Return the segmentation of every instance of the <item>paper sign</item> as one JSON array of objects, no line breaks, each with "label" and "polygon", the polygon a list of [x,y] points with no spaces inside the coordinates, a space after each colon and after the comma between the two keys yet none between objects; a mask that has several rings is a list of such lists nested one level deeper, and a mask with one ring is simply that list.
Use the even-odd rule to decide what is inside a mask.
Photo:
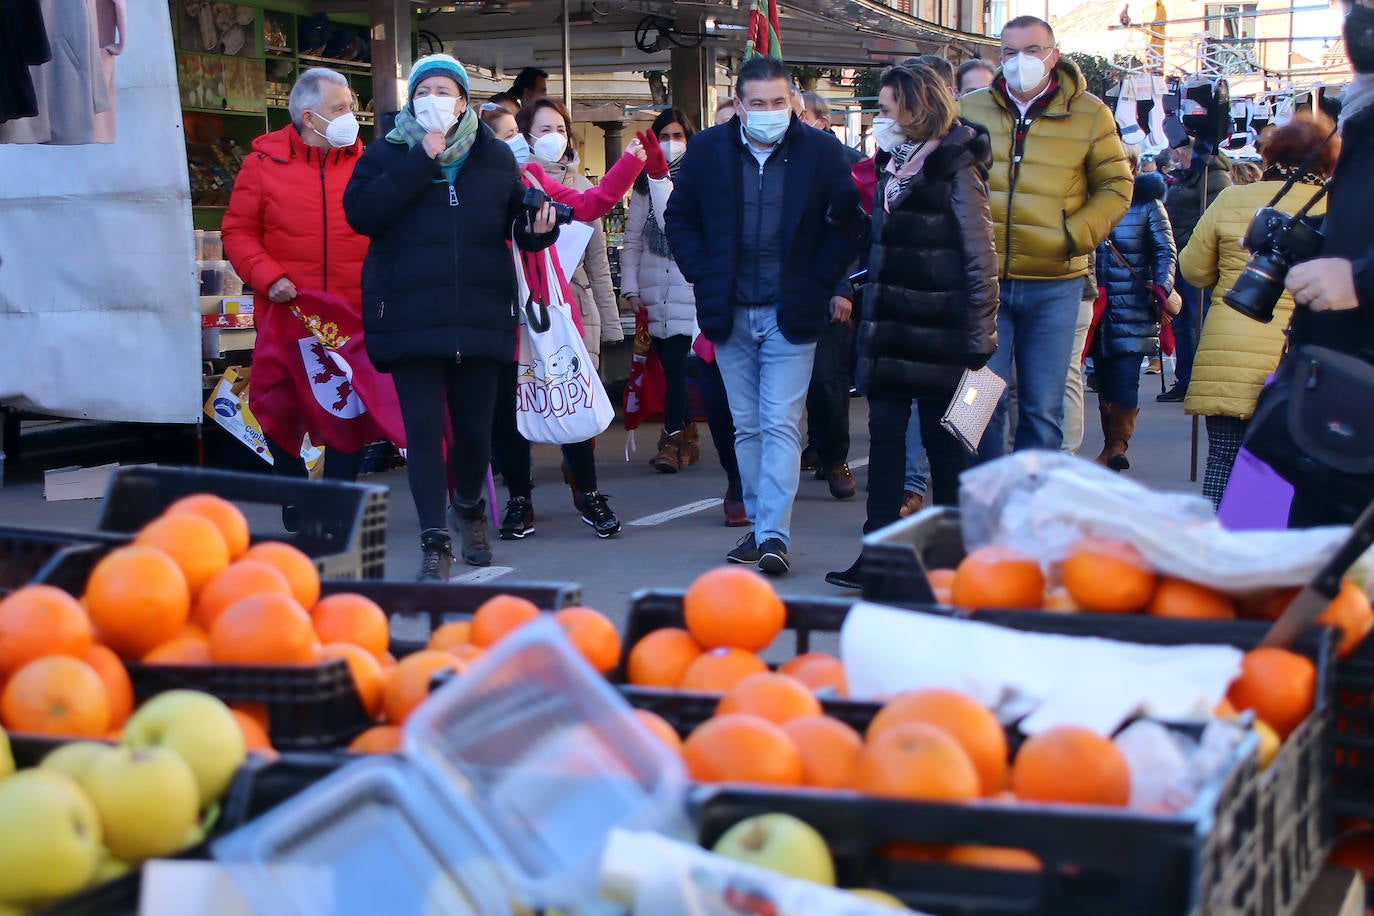
[{"label": "paper sign", "polygon": [[574,222],[560,227],[559,236],[555,244],[555,248],[560,266],[563,268],[565,279],[571,277],[584,256],[594,233],[594,227],[588,223]]}]

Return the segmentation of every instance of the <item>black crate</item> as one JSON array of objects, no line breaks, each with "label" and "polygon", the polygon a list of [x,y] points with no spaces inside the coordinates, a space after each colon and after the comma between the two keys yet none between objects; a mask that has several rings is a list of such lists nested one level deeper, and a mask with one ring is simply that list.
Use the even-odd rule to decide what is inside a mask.
[{"label": "black crate", "polygon": [[581,603],[581,587],[570,583],[525,583],[513,582],[500,584],[436,583],[405,583],[365,580],[361,581],[323,581],[321,594],[354,593],[368,598],[382,607],[395,628],[399,617],[404,628],[404,618],[419,618],[413,628],[422,639],[398,638],[392,631],[391,652],[397,658],[424,648],[430,634],[445,622],[466,619],[487,600],[498,595],[510,595],[527,599],[543,610],[554,611]]},{"label": "black crate", "polygon": [[931,507],[865,536],[862,552],[862,594],[865,599],[893,604],[914,603],[934,603],[935,598],[926,577],[926,570],[940,568],[955,568],[965,555],[959,510],[951,507]]},{"label": "black crate", "polygon": [[337,748],[348,744],[355,736],[373,724],[364,711],[348,665],[343,659],[332,659],[322,664],[307,666],[229,665],[164,665],[126,663],[137,699],[141,700],[172,689],[202,690],[226,702],[262,703],[267,709],[270,722],[269,734],[273,747],[279,750],[313,750]]},{"label": "black crate", "polygon": [[356,758],[341,752],[325,753],[287,752],[272,760],[255,754],[237,773],[222,801],[218,832],[227,832],[242,826],[260,815],[295,796]]},{"label": "black crate", "polygon": [[77,596],[83,592],[91,569],[113,545],[87,533],[4,527],[0,527],[0,597],[29,583],[51,584]]},{"label": "black crate", "polygon": [[199,493],[209,493],[242,505],[296,506],[299,523],[296,533],[273,533],[269,539],[254,535],[254,541],[266,539],[288,542],[312,558],[324,579],[383,579],[385,564],[388,489],[379,486],[185,467],[135,466],[118,469],[112,477],[97,527],[102,531],[132,534],[161,514],[170,504],[183,497]]},{"label": "black crate", "polygon": [[[713,716],[720,701],[719,695],[626,685],[617,687],[622,695],[633,707],[660,715],[683,737]],[[863,735],[881,707],[880,703],[822,698],[821,703],[824,713],[845,723]]]},{"label": "black crate", "polygon": [[1367,638],[1352,656],[1338,663],[1337,673],[1334,752],[1332,768],[1333,778],[1333,807],[1338,814],[1374,820],[1374,636]]}]

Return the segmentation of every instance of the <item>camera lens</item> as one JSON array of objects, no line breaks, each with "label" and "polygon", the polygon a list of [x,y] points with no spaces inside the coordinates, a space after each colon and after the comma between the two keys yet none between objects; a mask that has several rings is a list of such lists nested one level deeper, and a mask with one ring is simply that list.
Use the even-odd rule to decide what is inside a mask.
[{"label": "camera lens", "polygon": [[1249,261],[1237,279],[1236,284],[1223,295],[1225,303],[1248,318],[1264,323],[1272,322],[1277,303],[1284,291],[1284,282],[1289,264],[1274,252],[1257,252]]}]

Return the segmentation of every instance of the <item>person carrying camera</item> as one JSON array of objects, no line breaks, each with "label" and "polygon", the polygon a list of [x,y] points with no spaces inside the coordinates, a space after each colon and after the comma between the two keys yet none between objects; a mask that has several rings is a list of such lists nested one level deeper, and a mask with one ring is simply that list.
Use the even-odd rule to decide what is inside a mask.
[{"label": "person carrying camera", "polygon": [[[1374,125],[1374,9],[1361,3],[1351,7],[1344,26],[1346,50],[1356,76],[1344,95],[1340,126],[1341,151],[1335,167],[1323,229],[1324,241],[1319,258],[1295,265],[1287,275],[1287,290],[1301,307],[1294,315],[1290,345],[1312,344],[1357,356],[1367,362],[1374,362],[1374,267],[1369,263],[1374,250]],[[1359,515],[1368,497],[1309,480],[1296,483],[1288,526],[1298,528],[1327,524],[1349,524]]]},{"label": "person carrying camera", "polygon": [[443,451],[445,409],[453,427],[453,447],[449,456],[456,491],[455,518],[464,562],[479,567],[492,561],[482,489],[491,452],[491,431],[499,370],[516,349],[516,279],[507,241],[512,237],[523,250],[540,251],[557,241],[558,229],[550,205],[531,216],[523,205],[524,189],[512,151],[484,128],[468,102],[468,78],[460,61],[440,53],[417,60],[409,77],[410,102],[397,115],[395,129],[366,149],[343,195],[348,224],[372,240],[363,269],[363,317],[368,354],[378,369],[392,374],[399,397],[408,446],[407,471],[421,531],[421,580],[447,581],[452,561],[451,541],[445,526],[446,476]]},{"label": "person carrying camera", "polygon": [[[1208,447],[1203,493],[1219,506],[1256,403],[1269,375],[1277,368],[1285,346],[1285,331],[1293,314],[1294,300],[1275,283],[1258,305],[1273,308],[1273,321],[1259,322],[1233,308],[1212,308],[1207,312],[1184,404],[1186,413],[1205,417]],[[1246,237],[1257,210],[1268,206],[1290,178],[1296,181],[1278,205],[1290,214],[1307,204],[1333,170],[1340,144],[1337,137],[1328,142],[1330,122],[1304,115],[1267,135],[1261,152],[1265,168],[1260,182],[1227,188],[1205,212],[1178,259],[1181,276],[1198,289],[1213,289],[1220,298],[1239,283],[1252,253],[1237,242]],[[1325,200],[1313,207],[1313,216],[1323,212]]]}]

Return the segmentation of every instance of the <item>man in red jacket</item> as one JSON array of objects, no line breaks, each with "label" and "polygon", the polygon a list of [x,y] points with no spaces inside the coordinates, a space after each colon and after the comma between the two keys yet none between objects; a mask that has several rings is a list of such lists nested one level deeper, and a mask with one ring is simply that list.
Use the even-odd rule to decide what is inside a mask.
[{"label": "man in red jacket", "polygon": [[[249,403],[269,441],[276,470],[298,476],[306,473],[300,455],[303,437],[308,433],[314,446],[326,446],[325,477],[356,479],[361,445],[379,436],[371,419],[356,405],[340,410],[346,398],[324,397],[314,389],[299,341],[305,340],[313,350],[334,352],[342,346],[330,315],[308,315],[294,305],[300,290],[327,292],[346,303],[348,316],[337,316],[334,325],[361,328],[361,269],[370,241],[352,230],[345,217],[341,198],[363,151],[348,80],[335,71],[319,67],[302,73],[288,100],[292,124],[256,139],[236,181],[222,228],[224,251],[238,274],[253,288],[258,333]],[[346,375],[376,374],[370,365],[359,366],[354,354],[363,348],[350,346]],[[284,321],[288,308],[298,321]]]}]

